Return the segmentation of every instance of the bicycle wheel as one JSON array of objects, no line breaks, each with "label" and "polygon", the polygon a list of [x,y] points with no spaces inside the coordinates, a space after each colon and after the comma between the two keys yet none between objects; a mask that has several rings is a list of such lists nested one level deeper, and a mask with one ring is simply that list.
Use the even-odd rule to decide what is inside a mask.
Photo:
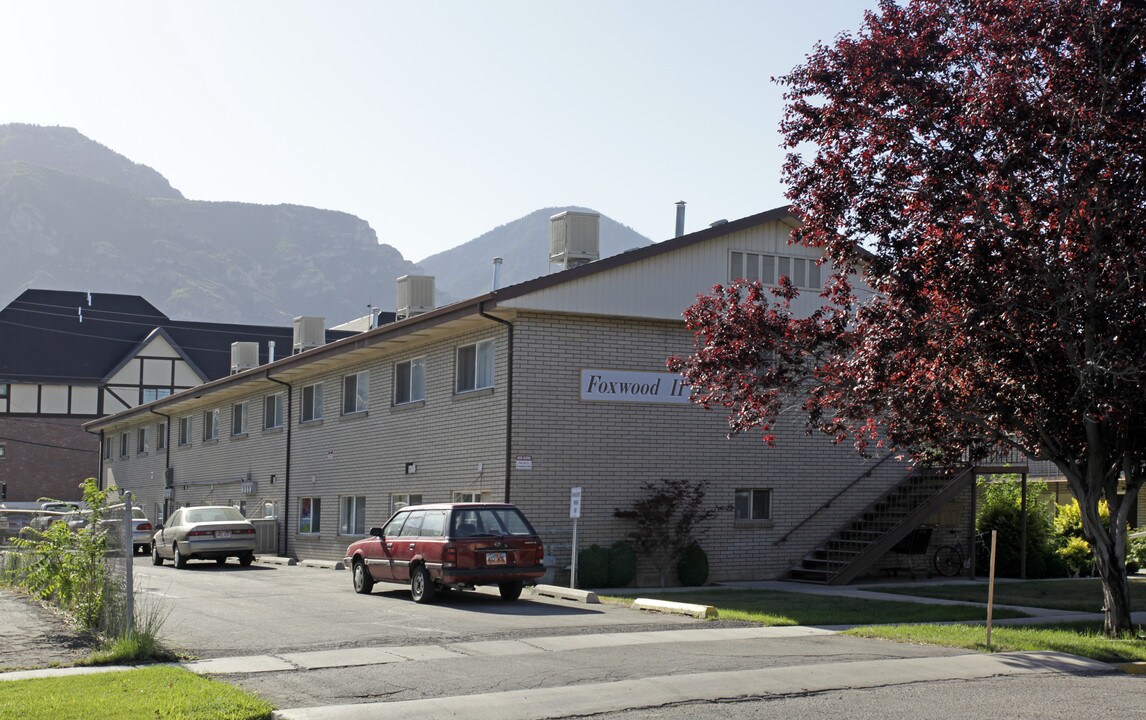
[{"label": "bicycle wheel", "polygon": [[936,571],[939,575],[946,577],[952,577],[957,575],[961,572],[963,565],[962,553],[958,547],[950,545],[940,547],[934,554],[933,559],[933,564]]}]

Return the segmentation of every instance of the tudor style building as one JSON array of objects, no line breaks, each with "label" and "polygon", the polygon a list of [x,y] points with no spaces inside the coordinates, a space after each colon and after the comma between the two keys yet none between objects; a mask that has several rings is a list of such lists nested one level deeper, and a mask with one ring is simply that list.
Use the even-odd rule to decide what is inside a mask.
[{"label": "tudor style building", "polygon": [[[406,503],[489,499],[516,502],[536,524],[558,569],[571,562],[570,492],[580,487],[579,545],[609,545],[633,530],[632,521],[618,515],[642,496],[642,482],[673,478],[707,482],[708,501],[728,508],[703,537],[713,580],[773,579],[804,567],[813,579],[841,582],[868,568],[927,516],[966,531],[972,511],[968,476],[923,479],[891,455],[865,459],[819,435],[806,436],[799,418],[781,426],[775,449],[751,435],[728,439],[724,416],[690,404],[680,377],[665,371],[666,357],[689,352],[692,340],[680,313],[713,285],[741,277],[772,283],[783,273],[804,290],[793,310],[804,313],[819,305],[823,271],[815,251],[787,243],[794,220],[784,207],[604,259],[592,261],[591,219],[555,216],[550,255],[569,269],[418,314],[89,422],[85,427],[102,438],[100,479],[134,491],[154,515],[186,504],[235,504],[253,516],[278,518],[277,553],[305,559],[341,560],[345,547]],[[864,544],[838,532],[867,510],[910,505]],[[157,439],[144,453],[131,443],[141,433]]]},{"label": "tudor style building", "polygon": [[[267,361],[270,346],[276,342],[282,353],[292,352],[293,328],[180,321],[172,320],[143,298],[129,295],[29,289],[0,311],[0,478],[8,501],[34,501],[39,498],[78,499],[81,480],[99,475],[99,437],[83,430],[82,422],[147,403],[228,375],[234,369]],[[160,427],[142,429],[113,451],[121,456],[160,451],[167,435]],[[232,342],[252,351],[236,364]],[[353,333],[331,331],[323,340],[345,337]]]}]

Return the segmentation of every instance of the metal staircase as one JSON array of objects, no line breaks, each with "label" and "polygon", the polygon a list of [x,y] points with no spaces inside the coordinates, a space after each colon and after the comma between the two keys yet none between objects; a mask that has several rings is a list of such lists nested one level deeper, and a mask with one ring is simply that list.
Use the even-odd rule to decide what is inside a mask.
[{"label": "metal staircase", "polygon": [[957,471],[939,470],[914,474],[880,498],[815,550],[804,557],[800,564],[787,572],[785,579],[829,585],[845,584],[868,570],[899,542],[920,525],[922,521],[974,482],[975,468],[968,467]]}]

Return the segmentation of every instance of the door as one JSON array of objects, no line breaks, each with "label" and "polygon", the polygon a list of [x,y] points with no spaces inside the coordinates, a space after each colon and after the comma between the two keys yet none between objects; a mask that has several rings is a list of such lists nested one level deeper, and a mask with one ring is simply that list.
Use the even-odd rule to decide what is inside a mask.
[{"label": "door", "polygon": [[375,580],[384,581],[390,581],[394,579],[392,570],[391,551],[393,543],[410,513],[402,511],[395,514],[383,529],[382,537],[377,538],[368,545],[370,549],[367,555],[366,563],[371,575]]},{"label": "door", "polygon": [[421,510],[410,511],[405,522],[394,538],[386,537],[385,541],[390,558],[390,567],[393,580],[397,582],[408,582],[410,578],[409,565],[417,550],[417,542],[425,511]]}]

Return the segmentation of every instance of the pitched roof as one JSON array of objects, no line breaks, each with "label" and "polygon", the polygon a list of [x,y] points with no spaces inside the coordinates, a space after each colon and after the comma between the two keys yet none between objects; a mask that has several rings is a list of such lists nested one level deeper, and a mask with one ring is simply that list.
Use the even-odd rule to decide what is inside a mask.
[{"label": "pitched roof", "polygon": [[[230,345],[234,342],[258,342],[265,357],[267,341],[275,341],[280,355],[290,354],[294,328],[284,327],[196,322],[172,320],[142,297],[131,295],[28,289],[0,311],[0,382],[56,383],[61,384],[98,384],[131,356],[152,333],[161,329],[187,361],[210,380],[227,376],[230,371]],[[327,330],[327,341],[347,337],[355,333]]]}]

